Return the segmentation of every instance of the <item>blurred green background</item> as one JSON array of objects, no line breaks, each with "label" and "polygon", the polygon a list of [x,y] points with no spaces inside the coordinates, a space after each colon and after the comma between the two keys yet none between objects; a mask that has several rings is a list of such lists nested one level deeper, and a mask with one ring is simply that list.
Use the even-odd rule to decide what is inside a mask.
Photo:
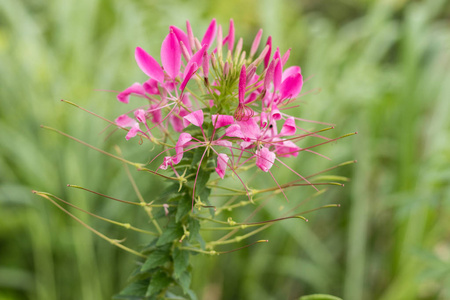
[{"label": "blurred green background", "polygon": [[[95,213],[122,221],[146,225],[146,218],[139,210],[65,187],[67,183],[81,185],[119,198],[128,199],[134,195],[121,164],[57,134],[41,129],[40,124],[50,125],[113,153],[115,144],[136,161],[147,161],[149,150],[124,141],[122,133],[105,140],[104,122],[58,100],[67,98],[112,120],[126,109],[112,94],[94,89],[119,90],[146,78],[134,63],[134,47],[141,46],[158,58],[160,44],[170,24],[183,28],[187,18],[199,36],[214,16],[227,29],[229,17],[234,19],[238,36],[242,36],[248,48],[259,27],[264,29],[263,39],[270,35],[283,52],[292,47],[289,65],[300,65],[305,76],[315,76],[304,84],[304,91],[320,88],[322,92],[302,97],[302,117],[336,124],[333,137],[357,130],[358,135],[323,148],[324,153],[333,157],[332,162],[313,156],[289,162],[306,175],[346,160],[358,159],[358,163],[333,172],[353,178],[344,188],[334,189],[319,200],[321,204],[341,203],[343,207],[310,214],[308,224],[291,221],[280,222],[258,236],[271,242],[226,255],[194,258],[194,289],[202,299],[294,299],[308,293],[330,293],[348,300],[373,299],[450,299],[450,1],[428,1],[324,1],[264,0],[230,1],[2,0],[0,4],[0,299],[108,299],[123,287],[134,266],[135,258],[100,239],[43,199],[31,194],[32,189],[48,191]],[[141,237],[83,215],[76,214],[100,231],[114,238],[126,238],[129,245],[143,242]],[[157,193],[161,187],[157,178],[133,172],[143,194]],[[277,205],[272,201],[265,213],[268,218],[277,218]]]}]

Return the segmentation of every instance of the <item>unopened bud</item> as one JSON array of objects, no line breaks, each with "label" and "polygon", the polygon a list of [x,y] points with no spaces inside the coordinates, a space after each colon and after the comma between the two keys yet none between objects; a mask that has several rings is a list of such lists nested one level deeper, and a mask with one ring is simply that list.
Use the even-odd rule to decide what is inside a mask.
[{"label": "unopened bud", "polygon": [[205,80],[206,81],[207,81],[209,73],[209,56],[205,50],[204,56],[203,54],[203,59],[202,64],[203,72]]},{"label": "unopened bud", "polygon": [[255,66],[259,66],[260,63],[264,60],[266,56],[269,52],[271,48],[270,48],[269,44],[268,46],[267,44],[261,53],[258,57],[258,58],[252,63],[255,64]]},{"label": "unopened bud", "polygon": [[246,51],[243,51],[241,54],[241,56],[238,62],[239,65],[244,64],[246,55]]},{"label": "unopened bud", "polygon": [[254,75],[256,71],[256,67],[254,66],[249,66],[249,68],[247,70],[246,82],[250,82]]},{"label": "unopened bud", "polygon": [[223,71],[223,75],[226,77],[228,74],[230,70],[230,64],[227,62],[224,63]]},{"label": "unopened bud", "polygon": [[264,59],[264,63],[265,69],[268,65],[271,57],[272,44],[272,40],[271,36],[269,36],[266,43],[266,46],[269,46],[268,50],[265,55]]},{"label": "unopened bud", "polygon": [[261,39],[263,31],[261,28],[256,35],[254,41],[253,41],[250,53],[250,58],[252,58],[256,52],[259,46]]},{"label": "unopened bud", "polygon": [[289,48],[286,52],[281,59],[282,63],[283,67],[284,66],[289,58],[291,50],[291,48]]},{"label": "unopened bud", "polygon": [[196,37],[195,40],[195,46],[197,51],[201,49],[202,47],[200,42]]},{"label": "unopened bud", "polygon": [[182,54],[184,58],[186,61],[187,63],[190,59],[191,58],[188,50],[182,41],[180,41],[180,45]]},{"label": "unopened bud", "polygon": [[195,44],[194,37],[191,26],[189,22],[190,21],[186,21],[187,34],[188,36],[189,46],[191,50],[194,50]]},{"label": "unopened bud", "polygon": [[217,72],[218,68],[217,66],[217,62],[215,54],[211,54],[210,58],[211,60],[211,64],[214,70]]},{"label": "unopened bud", "polygon": [[244,39],[240,38],[236,46],[234,56],[235,54],[235,60],[236,62],[239,57],[242,50],[243,44],[243,40]]},{"label": "unopened bud", "polygon": [[222,52],[223,36],[222,29],[221,25],[218,26],[217,39],[217,53],[219,58],[222,57]]}]

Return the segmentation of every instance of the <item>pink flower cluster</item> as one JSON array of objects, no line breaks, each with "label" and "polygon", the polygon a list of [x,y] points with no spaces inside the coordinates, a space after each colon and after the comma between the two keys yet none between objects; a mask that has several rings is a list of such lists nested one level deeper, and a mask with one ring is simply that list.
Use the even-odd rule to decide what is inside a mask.
[{"label": "pink flower cluster", "polygon": [[[257,167],[265,172],[269,172],[276,160],[286,166],[278,157],[297,156],[302,149],[295,143],[308,135],[320,136],[300,128],[295,124],[298,119],[283,113],[301,92],[303,81],[300,66],[285,67],[291,50],[281,55],[279,48],[273,49],[271,36],[257,58],[253,58],[258,50],[262,35],[262,29],[257,33],[248,56],[242,48],[243,42],[242,38],[235,44],[235,32],[233,20],[230,20],[228,35],[223,37],[222,27],[213,19],[200,41],[193,33],[190,23],[186,21],[186,32],[172,25],[161,46],[161,64],[153,57],[141,48],[136,48],[135,55],[138,66],[150,78],[142,84],[135,83],[117,95],[118,100],[124,103],[129,103],[130,94],[146,99],[147,103],[134,111],[132,117],[127,114],[119,116],[115,122],[120,127],[129,129],[126,140],[138,135],[153,141],[172,139],[176,146],[167,147],[164,153],[175,151],[174,155],[166,156],[159,168],[165,170],[170,167],[178,175],[175,166],[182,160],[184,152],[201,147],[205,148],[202,159],[211,149],[217,156],[216,172],[223,179],[228,168],[233,171],[244,165],[255,162]],[[181,134],[173,139],[172,130]],[[198,135],[191,134],[193,128],[198,130]]]}]

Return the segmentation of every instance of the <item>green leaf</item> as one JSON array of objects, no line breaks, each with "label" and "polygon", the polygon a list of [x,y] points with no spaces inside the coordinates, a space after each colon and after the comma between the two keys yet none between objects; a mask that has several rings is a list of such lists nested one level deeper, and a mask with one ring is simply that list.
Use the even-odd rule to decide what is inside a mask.
[{"label": "green leaf", "polygon": [[[197,181],[196,189],[195,191],[196,197],[200,197],[200,201],[207,205],[210,205],[209,198],[210,192],[211,194],[211,189],[206,187],[206,185],[210,177],[211,173],[203,170],[200,170]],[[209,210],[212,217],[214,217],[215,213],[214,209],[210,208]]]},{"label": "green leaf", "polygon": [[196,241],[200,242],[202,239],[200,233],[200,223],[197,219],[191,218],[189,220],[188,227],[189,225],[188,229],[190,233],[189,238],[189,242],[193,243]]},{"label": "green leaf", "polygon": [[187,289],[186,291],[185,289],[185,294],[189,295],[189,297],[193,300],[197,300],[197,298],[194,292],[195,291],[190,290],[192,289]]},{"label": "green leaf", "polygon": [[175,222],[172,217],[173,222],[169,223],[169,225],[164,229],[162,234],[158,240],[156,244],[157,246],[164,245],[182,237],[183,233],[183,229],[180,224],[175,223]]},{"label": "green leaf", "polygon": [[182,273],[178,281],[177,281],[182,288],[185,295],[187,295],[193,300],[197,300],[197,298],[195,294],[189,287],[191,283],[191,273],[188,271],[186,271]]},{"label": "green leaf", "polygon": [[146,293],[145,295],[148,296],[152,296],[159,293],[164,289],[169,286],[172,281],[171,277],[167,275],[164,271],[157,271],[152,277]]},{"label": "green leaf", "polygon": [[195,149],[191,164],[191,169],[199,163],[202,156],[205,150],[203,147],[198,147],[200,148]]},{"label": "green leaf", "polygon": [[184,271],[186,271],[187,268],[189,264],[189,253],[186,251],[180,250],[179,248],[175,248],[173,252],[174,270],[174,274],[175,278],[179,278]]},{"label": "green leaf", "polygon": [[157,250],[153,252],[147,257],[147,259],[141,268],[141,272],[145,272],[154,268],[164,265],[165,263],[170,261],[170,255],[166,252],[158,250]]},{"label": "green leaf", "polygon": [[184,271],[184,272],[180,274],[180,276],[178,280],[178,282],[182,288],[185,294],[186,294],[189,289],[191,281],[191,273],[188,271]]},{"label": "green leaf", "polygon": [[192,200],[191,198],[187,193],[184,197],[178,201],[177,211],[176,213],[175,220],[177,223],[185,216],[189,213],[192,208]]},{"label": "green leaf", "polygon": [[[144,280],[136,281],[131,283],[117,295],[114,296],[114,299],[131,299],[135,300],[139,299],[143,299],[150,281],[147,279],[148,280]],[[141,296],[142,297],[137,297],[137,296]]]},{"label": "green leaf", "polygon": [[160,202],[167,202],[170,197],[171,199],[174,194],[179,194],[178,189],[179,189],[179,185],[177,184],[172,184],[166,188],[157,198],[155,201]]},{"label": "green leaf", "polygon": [[343,299],[335,296],[324,294],[313,294],[311,295],[306,295],[299,298],[299,300],[341,300]]}]

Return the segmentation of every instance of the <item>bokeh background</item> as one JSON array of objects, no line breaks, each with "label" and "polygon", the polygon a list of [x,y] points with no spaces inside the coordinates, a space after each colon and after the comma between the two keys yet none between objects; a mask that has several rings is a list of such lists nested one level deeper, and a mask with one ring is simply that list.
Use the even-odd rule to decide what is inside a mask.
[{"label": "bokeh background", "polygon": [[[160,44],[170,24],[183,28],[188,18],[197,34],[202,33],[213,17],[227,29],[229,19],[234,18],[238,35],[243,37],[248,48],[259,27],[264,29],[263,41],[270,35],[283,52],[292,47],[289,65],[301,65],[305,77],[314,76],[304,84],[304,91],[320,88],[321,92],[302,97],[301,117],[337,124],[333,137],[357,130],[358,135],[324,147],[324,152],[333,158],[332,163],[314,156],[291,161],[292,165],[307,174],[347,160],[357,159],[358,163],[333,172],[351,178],[344,188],[333,189],[319,200],[320,204],[340,203],[342,208],[320,211],[310,215],[308,224],[291,221],[280,222],[259,236],[271,242],[219,257],[195,257],[193,287],[201,299],[295,299],[308,293],[329,293],[349,300],[372,299],[450,299],[450,2],[443,0],[428,1],[380,0],[301,1],[287,0],[208,1],[30,0],[1,0],[0,5],[0,300],[23,299],[53,300],[60,299],[109,299],[123,287],[134,266],[135,258],[100,239],[43,199],[31,194],[32,189],[50,192],[100,215],[146,225],[139,210],[65,187],[68,183],[81,185],[123,199],[132,198],[133,192],[121,164],[57,134],[41,129],[40,124],[52,126],[113,153],[115,144],[136,161],[147,161],[150,149],[123,140],[123,133],[105,139],[104,122],[58,100],[67,98],[112,120],[125,110],[112,94],[94,89],[119,90],[146,78],[134,63],[134,48],[139,45],[158,57]],[[143,238],[84,215],[77,214],[90,225],[114,238],[126,237],[129,244],[139,244]],[[153,195],[161,189],[157,178],[133,172],[144,195]],[[265,213],[268,218],[277,217],[277,203],[269,204]],[[291,202],[303,196],[300,188]]]}]

